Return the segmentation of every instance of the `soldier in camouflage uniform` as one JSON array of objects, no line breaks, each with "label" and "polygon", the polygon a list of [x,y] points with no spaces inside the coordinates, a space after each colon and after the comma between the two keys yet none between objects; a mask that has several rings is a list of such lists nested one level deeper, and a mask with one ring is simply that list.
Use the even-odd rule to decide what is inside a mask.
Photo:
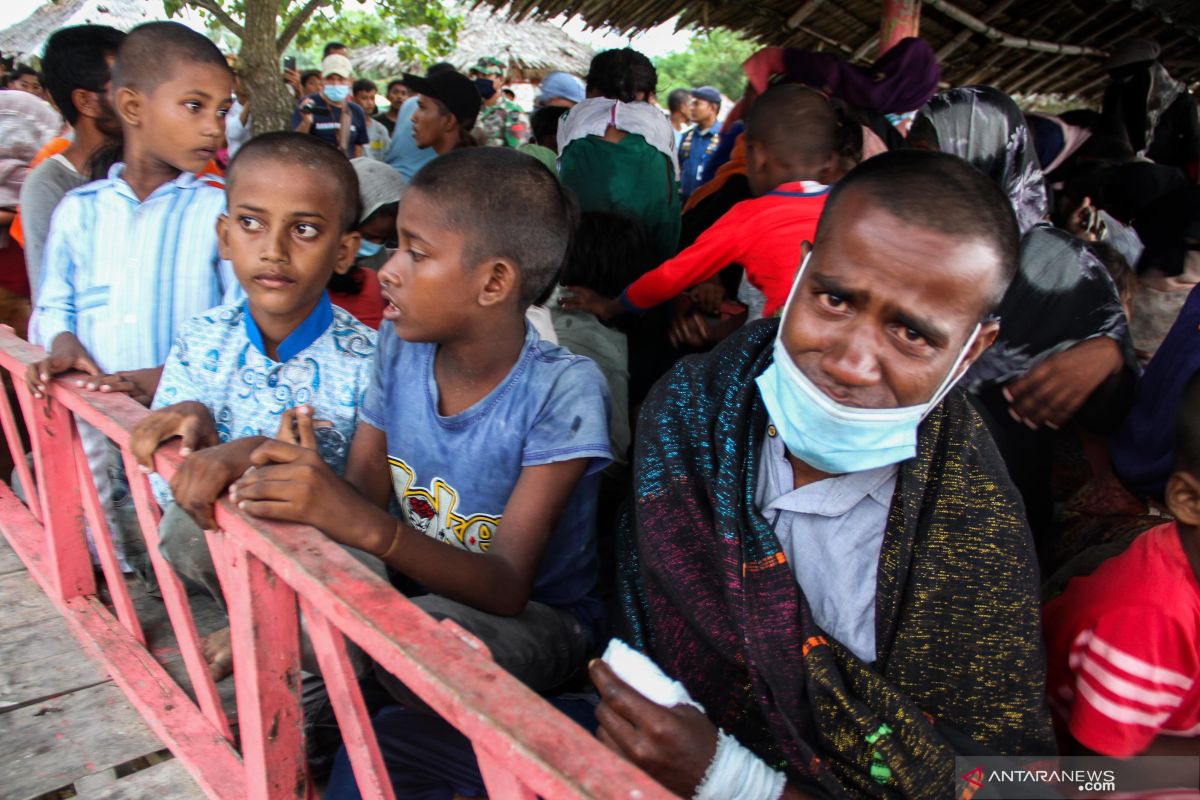
[{"label": "soldier in camouflage uniform", "polygon": [[506,69],[502,61],[490,56],[479,59],[470,71],[471,78],[492,81],[493,93],[489,96],[481,89],[484,99],[484,104],[474,130],[477,140],[483,146],[505,146],[515,148],[528,142],[530,130],[528,116],[520,106],[506,98],[500,90],[506,82]]}]

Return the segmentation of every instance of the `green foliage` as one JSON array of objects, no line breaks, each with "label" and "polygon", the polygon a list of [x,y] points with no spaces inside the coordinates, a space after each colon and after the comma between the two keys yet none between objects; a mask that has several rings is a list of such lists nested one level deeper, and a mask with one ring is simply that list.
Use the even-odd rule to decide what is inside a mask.
[{"label": "green foliage", "polygon": [[384,42],[394,45],[402,63],[433,63],[452,51],[456,45],[461,19],[435,0],[431,2],[413,2],[409,0],[376,0],[374,13],[352,8],[338,12],[332,7],[315,13],[294,40],[297,47],[306,52],[314,50],[318,53],[327,41],[339,41],[344,43],[351,49]]},{"label": "green foliage", "polygon": [[[335,40],[343,42],[351,49],[377,43],[394,44],[402,62],[431,63],[453,51],[462,19],[440,0],[375,0],[370,7],[362,0],[325,0],[304,22],[292,40],[283,43],[285,51],[302,53],[301,63],[318,64],[324,43]],[[277,32],[281,33],[296,14],[307,6],[306,0],[163,0],[167,15],[175,15],[185,7],[193,8],[206,18],[210,31],[218,38],[238,38],[214,9],[222,11],[238,25],[244,23],[247,4],[270,3],[278,8]],[[317,57],[309,57],[314,50]]]},{"label": "green foliage", "polygon": [[665,104],[668,93],[674,89],[710,85],[714,86],[726,96],[736,100],[742,96],[746,81],[740,65],[759,49],[759,45],[747,40],[724,28],[715,28],[708,32],[697,32],[684,51],[655,58],[654,63],[658,73],[657,94],[660,102]]}]

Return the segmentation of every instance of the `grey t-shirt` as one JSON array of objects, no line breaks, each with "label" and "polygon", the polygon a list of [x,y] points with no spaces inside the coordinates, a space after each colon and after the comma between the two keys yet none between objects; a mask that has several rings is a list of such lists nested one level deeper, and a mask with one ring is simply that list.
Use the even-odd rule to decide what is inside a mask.
[{"label": "grey t-shirt", "polygon": [[28,174],[22,186],[19,199],[22,229],[25,237],[24,247],[29,281],[35,304],[37,298],[42,265],[42,254],[49,231],[52,215],[59,202],[66,193],[88,182],[87,176],[80,174],[62,154],[57,154],[44,161]]}]

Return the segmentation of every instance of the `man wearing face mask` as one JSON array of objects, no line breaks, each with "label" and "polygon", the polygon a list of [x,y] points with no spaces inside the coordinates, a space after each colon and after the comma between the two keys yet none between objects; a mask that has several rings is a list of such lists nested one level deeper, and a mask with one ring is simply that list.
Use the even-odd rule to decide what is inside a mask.
[{"label": "man wearing face mask", "polygon": [[590,671],[603,700],[597,710],[601,739],[682,797],[760,799],[856,795],[938,798],[961,794],[954,755],[1055,753],[1043,692],[1045,674],[1034,551],[1019,499],[979,417],[954,383],[995,339],[999,323],[990,316],[1016,270],[1018,234],[1011,206],[994,185],[965,162],[938,152],[896,151],[865,161],[832,190],[812,247],[796,243],[801,266],[782,318],[752,323],[708,354],[687,358],[656,386],[643,406],[634,461],[635,499],[618,545],[627,637],[702,707],[658,705],[600,661]]},{"label": "man wearing face mask", "polygon": [[364,155],[364,147],[369,144],[366,115],[362,107],[350,99],[353,78],[351,63],[345,55],[333,54],[324,58],[321,71],[324,84],[320,92],[304,97],[293,112],[292,119],[293,129],[298,132],[313,134],[342,150],[350,159]]}]

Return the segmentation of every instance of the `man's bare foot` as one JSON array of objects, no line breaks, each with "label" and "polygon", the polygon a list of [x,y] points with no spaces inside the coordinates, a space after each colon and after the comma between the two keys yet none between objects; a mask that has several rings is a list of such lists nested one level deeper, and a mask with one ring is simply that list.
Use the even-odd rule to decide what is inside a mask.
[{"label": "man's bare foot", "polygon": [[210,675],[216,683],[233,674],[233,655],[230,628],[226,627],[211,633],[203,637],[201,643],[203,656],[208,664]]}]

